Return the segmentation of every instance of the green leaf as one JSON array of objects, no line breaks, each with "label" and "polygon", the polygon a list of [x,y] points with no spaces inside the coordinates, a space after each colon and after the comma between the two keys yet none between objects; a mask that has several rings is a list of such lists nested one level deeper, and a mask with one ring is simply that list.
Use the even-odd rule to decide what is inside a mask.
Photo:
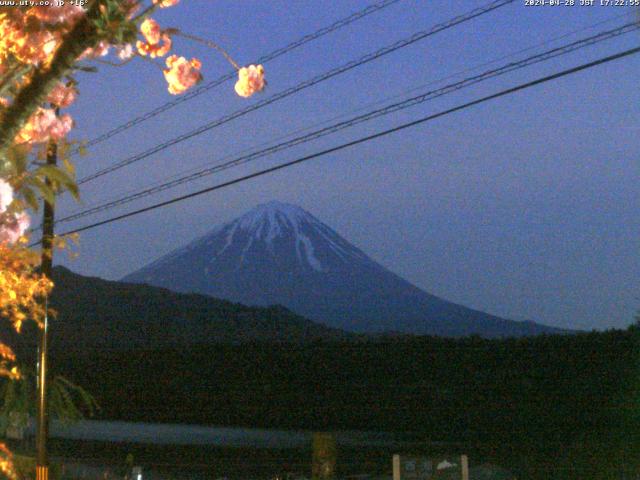
[{"label": "green leaf", "polygon": [[88,154],[88,150],[85,144],[83,142],[78,148],[78,152],[80,155],[81,156],[85,156]]},{"label": "green leaf", "polygon": [[63,164],[66,170],[69,174],[71,177],[75,179],[76,173],[75,165],[71,162],[69,158],[65,157],[64,159],[63,157]]},{"label": "green leaf", "polygon": [[44,198],[48,202],[52,203],[55,202],[55,191],[41,179],[35,176],[31,176],[24,182],[33,185],[39,192],[40,196]]},{"label": "green leaf", "polygon": [[54,191],[59,191],[65,189],[69,191],[75,199],[79,199],[79,191],[74,177],[64,170],[57,166],[49,165],[44,165],[36,169],[33,173],[34,176],[43,177],[47,179],[52,183]]},{"label": "green leaf", "polygon": [[23,187],[22,191],[22,195],[25,201],[33,210],[37,211],[39,207],[39,200],[38,196],[34,193],[32,189],[28,187]]}]

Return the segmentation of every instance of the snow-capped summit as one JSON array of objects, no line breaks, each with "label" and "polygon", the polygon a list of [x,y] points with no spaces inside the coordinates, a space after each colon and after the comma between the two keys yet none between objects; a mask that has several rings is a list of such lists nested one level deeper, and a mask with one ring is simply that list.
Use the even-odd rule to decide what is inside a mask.
[{"label": "snow-capped summit", "polygon": [[217,227],[202,237],[143,269],[151,272],[184,255],[202,252],[208,259],[203,258],[206,275],[214,274],[216,263],[234,263],[238,270],[258,259],[263,262],[268,259],[279,267],[292,271],[297,269],[327,272],[343,268],[348,262],[365,262],[369,261],[365,254],[341,238],[337,233],[299,206],[273,201],[258,206],[235,220]]},{"label": "snow-capped summit", "polygon": [[278,201],[270,201],[259,205],[242,216],[238,220],[243,228],[254,228],[266,222],[270,225],[275,225],[280,221],[285,220],[291,223],[301,222],[307,220],[316,220],[313,216],[299,206]]},{"label": "snow-capped summit", "polygon": [[426,293],[378,264],[328,226],[299,206],[273,201],[258,206],[235,220],[214,228],[210,232],[123,279],[128,282],[149,284],[183,292],[196,292],[251,305],[282,305],[310,319],[345,330],[363,332],[381,332],[385,331],[456,336],[476,333],[484,336],[525,335],[552,330],[530,322],[514,322],[456,305]]},{"label": "snow-capped summit", "polygon": [[[367,261],[366,255],[345,241],[335,232],[299,206],[275,201],[258,206],[237,220],[229,235],[229,240],[238,232],[247,232],[250,236],[248,243],[243,251],[244,254],[253,246],[254,242],[263,242],[267,247],[267,252],[272,256],[276,255],[276,242],[282,242],[293,243],[296,258],[300,266],[307,266],[317,271],[330,271],[337,266],[349,261]],[[245,261],[243,255],[240,261]]]}]

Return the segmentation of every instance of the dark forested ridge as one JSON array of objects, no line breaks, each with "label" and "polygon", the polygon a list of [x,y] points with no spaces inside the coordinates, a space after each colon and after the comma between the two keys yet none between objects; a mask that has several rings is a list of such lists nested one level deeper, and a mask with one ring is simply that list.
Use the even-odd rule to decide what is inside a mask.
[{"label": "dark forested ridge", "polygon": [[282,307],[250,307],[198,294],[180,294],[161,288],[110,281],[78,275],[62,267],[55,267],[54,272],[55,287],[51,300],[52,307],[59,312],[59,319],[51,322],[51,342],[65,348],[77,348],[80,344],[84,350],[109,348],[120,349],[183,347],[198,343],[234,343],[255,340],[277,342],[281,341],[292,342],[313,340],[318,338],[329,339],[350,338],[350,334],[312,322]]},{"label": "dark forested ridge", "polygon": [[[101,398],[105,417],[132,420],[167,421],[288,428],[360,428],[423,431],[436,438],[480,438],[488,432],[524,430],[559,439],[575,431],[611,425],[612,414],[629,405],[624,392],[630,392],[638,380],[638,351],[633,334],[625,330],[571,335],[499,340],[422,338],[384,339],[366,342],[314,342],[303,344],[246,343],[238,345],[195,346],[187,349],[139,350],[120,352],[59,349],[54,351],[55,367],[71,375]],[[544,429],[551,419],[555,425],[550,431]]]},{"label": "dark forested ridge", "polygon": [[[102,407],[101,419],[295,429],[326,430],[356,429],[412,432],[426,439],[464,442],[467,450],[481,454],[515,470],[531,465],[532,470],[518,478],[565,478],[557,474],[532,476],[550,465],[562,465],[575,474],[566,478],[597,478],[593,471],[640,463],[640,345],[638,329],[504,339],[461,338],[457,339],[420,336],[358,336],[320,326],[281,308],[252,308],[199,295],[176,294],[163,289],[91,279],[74,286],[78,276],[58,269],[58,286],[68,283],[58,294],[56,307],[78,313],[54,321],[51,336],[51,374],[61,373],[93,393]],[[189,334],[172,347],[171,342],[186,324]],[[36,354],[34,348],[20,348],[21,353]],[[92,315],[81,314],[89,305]],[[121,298],[116,304],[103,299]],[[583,475],[575,475],[579,465]]]},{"label": "dark forested ridge", "polygon": [[[409,430],[422,432],[434,439],[489,439],[505,435],[558,441],[602,428],[611,428],[636,411],[640,348],[633,330],[488,340],[477,337],[458,339],[413,336],[369,338],[349,334],[314,324],[280,307],[253,308],[196,295],[177,294],[161,289],[86,278],[58,269],[59,293],[54,303],[59,308],[92,306],[92,316],[69,317],[52,322],[52,366],[94,393],[103,407],[102,417],[114,419],[280,428]],[[187,324],[190,336],[172,347],[169,342]],[[121,302],[103,302],[116,295]],[[127,350],[113,350],[114,344]]]},{"label": "dark forested ridge", "polygon": [[410,431],[435,440],[463,441],[492,452],[556,458],[576,449],[594,459],[603,455],[610,460],[639,445],[629,440],[638,434],[638,386],[640,378],[637,337],[630,330],[503,340],[418,338],[388,339],[366,342],[320,342],[296,345],[256,343],[121,353],[104,351],[54,351],[52,364],[94,393],[103,407],[102,417],[113,419],[297,429],[352,429]]}]

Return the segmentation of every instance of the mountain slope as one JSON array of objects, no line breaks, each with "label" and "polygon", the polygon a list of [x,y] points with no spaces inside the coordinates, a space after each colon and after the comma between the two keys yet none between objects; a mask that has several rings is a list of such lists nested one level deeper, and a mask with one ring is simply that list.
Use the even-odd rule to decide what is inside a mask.
[{"label": "mountain slope", "polygon": [[196,292],[251,305],[283,305],[299,314],[332,327],[351,331],[372,333],[391,332],[453,336],[476,334],[488,337],[532,335],[560,331],[531,322],[510,321],[448,302],[425,292],[384,268],[312,215],[299,207],[277,201],[259,206],[237,219],[218,227],[194,242],[125,277],[125,281],[159,286],[183,292]]},{"label": "mountain slope", "polygon": [[155,287],[115,282],[78,275],[62,267],[55,267],[54,272],[55,286],[50,305],[58,312],[59,320],[53,320],[50,327],[52,347],[92,349],[122,349],[175,347],[199,344],[226,343],[237,343],[250,341],[299,342],[321,339],[349,339],[352,335],[311,322],[282,307],[249,307],[197,294],[182,294]]}]

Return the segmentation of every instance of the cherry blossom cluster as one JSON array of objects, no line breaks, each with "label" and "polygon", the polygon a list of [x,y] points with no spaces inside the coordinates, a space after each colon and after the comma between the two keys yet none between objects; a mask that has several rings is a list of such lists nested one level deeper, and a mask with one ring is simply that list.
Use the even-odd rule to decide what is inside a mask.
[{"label": "cherry blossom cluster", "polygon": [[[136,55],[150,59],[166,57],[163,72],[170,93],[174,95],[182,94],[202,80],[200,60],[172,54],[172,35],[181,33],[175,29],[163,29],[149,14],[156,8],[167,8],[177,5],[180,0],[151,0],[151,6],[144,9],[142,0],[106,0],[98,5],[97,16],[91,20],[97,36],[94,45],[80,54],[77,60],[96,60],[109,54],[111,48],[120,60],[127,61]],[[33,6],[25,8],[0,8],[0,117],[12,104],[12,96],[31,81],[31,75],[50,66],[58,48],[79,22],[87,20],[87,10],[70,1],[60,5],[51,1],[49,6]],[[73,118],[67,113],[60,114],[60,109],[66,109],[74,103],[78,94],[73,77],[66,77],[70,81],[59,82],[49,93],[44,103],[29,111],[33,112],[15,136],[14,142],[29,149],[35,145],[64,139],[74,126]],[[27,213],[15,213],[9,207],[13,199],[13,191],[8,183],[0,177],[0,243],[15,243],[24,233],[29,223]],[[263,65],[251,65],[241,68],[216,44],[182,34],[186,38],[190,38],[220,50],[238,70],[238,79],[235,85],[236,94],[246,98],[263,90],[266,84]]]},{"label": "cherry blossom cluster", "polygon": [[265,85],[264,73],[264,69],[262,65],[251,65],[239,69],[239,78],[235,85],[235,90],[238,95],[244,97],[249,97],[255,93],[263,90]]},{"label": "cherry blossom cluster", "polygon": [[26,212],[15,213],[10,211],[9,207],[13,201],[13,188],[5,181],[0,178],[0,244],[5,243],[13,244],[19,240],[24,234],[29,225],[30,219]]},{"label": "cherry blossom cluster", "polygon": [[174,6],[178,4],[180,0],[153,0],[153,3],[157,5],[161,8],[166,8]]},{"label": "cherry blossom cluster", "polygon": [[[73,85],[69,85],[62,83],[58,83],[47,97],[47,101],[53,108],[47,108],[39,107],[16,136],[15,140],[17,144],[30,145],[47,142],[49,139],[60,140],[66,137],[73,126],[73,120],[69,114],[65,114],[60,116],[56,114],[55,108],[67,108],[74,102],[77,96],[77,90]],[[0,98],[0,106],[7,107],[10,103],[8,99],[4,98]]]},{"label": "cherry blossom cluster", "polygon": [[[202,79],[200,72],[201,62],[195,58],[188,60],[184,57],[172,55],[166,59],[166,67],[163,71],[168,84],[168,92],[175,95],[183,93]],[[140,32],[144,40],[136,41],[136,50],[139,55],[152,58],[163,57],[168,54],[172,46],[171,32],[178,32],[173,29],[162,29],[158,23],[153,18],[147,18],[140,24]],[[264,69],[262,65],[249,65],[251,66],[238,68],[239,78],[235,86],[236,93],[245,98],[263,90],[265,85],[264,74]],[[162,8],[175,5],[178,0],[167,0],[163,1],[153,0]]]},{"label": "cherry blossom cluster", "polygon": [[[35,68],[46,67],[52,61],[54,53],[64,37],[86,14],[83,8],[68,2],[62,5],[52,3],[47,6],[25,8],[8,8],[0,9],[0,75],[4,84],[19,88],[29,83],[29,74]],[[74,101],[77,95],[75,87],[60,82],[50,93],[47,100],[51,107],[40,106],[31,116],[15,138],[16,143],[30,146],[52,140],[64,139],[73,126],[73,119],[67,114],[60,116],[56,114],[56,109],[69,107]],[[137,43],[140,55],[163,56],[171,49],[171,38],[161,31],[155,20],[148,18],[141,23],[141,32],[146,41]],[[86,50],[78,59],[93,59],[105,56],[109,53],[110,47],[115,46],[117,56],[124,61],[130,58],[135,54],[131,43],[112,45],[106,40],[100,40],[94,47]],[[120,18],[131,20],[140,7],[141,2],[134,0],[124,0],[116,7]],[[194,84],[194,75],[186,75],[183,68],[171,77],[178,83],[174,86],[169,85],[171,91],[180,92]],[[154,4],[162,9],[177,4],[179,0],[153,0]],[[0,112],[10,105],[9,98],[0,97]],[[107,6],[101,6],[101,12],[108,18],[109,14]]]},{"label": "cherry blossom cluster", "polygon": [[145,42],[138,40],[136,46],[139,54],[143,56],[150,56],[151,58],[162,57],[168,53],[172,45],[171,37],[167,33],[162,31],[158,23],[149,17],[142,22],[140,29],[141,33],[145,39]]},{"label": "cherry blossom cluster", "polygon": [[173,55],[166,59],[166,65],[168,68],[164,70],[164,75],[169,85],[168,89],[171,94],[178,94],[182,93],[200,81],[202,77],[200,73],[201,62],[194,58],[189,61],[186,58]]},{"label": "cherry blossom cluster", "polygon": [[52,5],[48,6],[34,7],[25,10],[17,8],[8,8],[0,12],[0,70],[11,56],[19,62],[30,65],[39,65],[48,63],[51,59],[64,34],[66,34],[84,14],[82,7],[67,3],[61,6]]},{"label": "cherry blossom cluster", "polygon": [[[170,55],[165,62],[167,68],[162,71],[168,84],[168,90],[170,94],[177,95],[183,93],[194,85],[201,81],[202,77],[200,70],[202,65],[198,59],[194,58],[189,61],[185,57],[174,55]],[[136,48],[139,55],[153,58],[165,56],[170,50],[172,46],[172,41],[170,35],[166,30],[162,30],[159,24],[153,18],[146,18],[140,26],[140,31],[145,41],[138,40],[136,44]],[[168,7],[178,2],[163,1],[157,4],[162,7]]]},{"label": "cherry blossom cluster", "polygon": [[[51,60],[64,35],[85,15],[85,9],[70,2],[60,6],[51,3],[51,5],[24,9],[0,9],[0,76],[13,67],[15,62],[35,66],[47,65]],[[141,38],[133,42],[129,40],[117,41],[101,40],[92,48],[86,50],[78,59],[98,59],[109,54],[112,46],[119,60],[128,61],[135,55],[152,59],[164,57],[172,50],[172,29],[162,29],[158,22],[148,16],[147,10],[135,18],[142,5],[140,0],[123,0],[115,7],[123,22],[137,22],[140,18],[139,33]],[[172,54],[165,61],[164,75],[168,83],[168,91],[175,95],[183,93],[201,80],[201,62],[195,58],[190,59]],[[53,119],[52,112],[42,109],[35,113],[17,140],[21,142],[37,143],[53,138],[63,138],[73,124],[68,117]],[[264,69],[260,64],[239,68],[235,92],[245,98],[265,89]],[[152,7],[167,8],[177,5],[180,0],[152,0]],[[107,19],[105,25],[121,25],[120,21],[109,19],[109,6],[101,5],[101,11]],[[73,100],[53,104],[65,109]]]}]

